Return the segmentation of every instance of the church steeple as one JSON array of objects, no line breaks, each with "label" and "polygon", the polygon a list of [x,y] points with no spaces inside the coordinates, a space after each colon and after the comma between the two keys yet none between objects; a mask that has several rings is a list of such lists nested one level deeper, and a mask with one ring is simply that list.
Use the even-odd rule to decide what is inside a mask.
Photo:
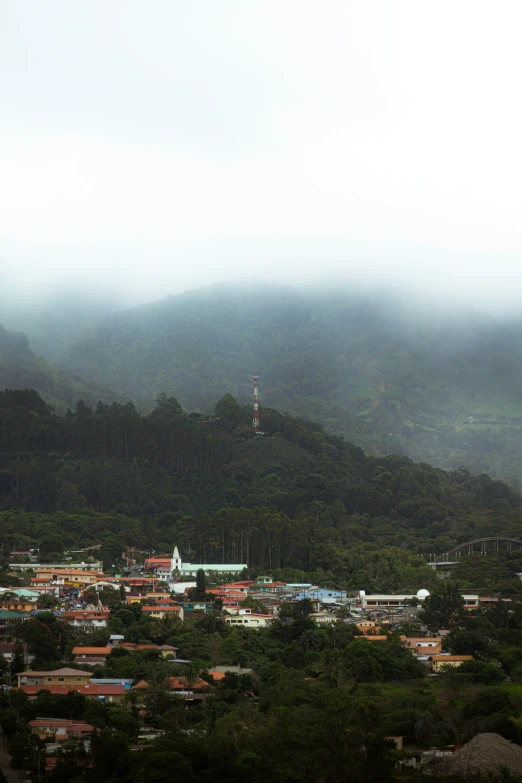
[{"label": "church steeple", "polygon": [[182,561],[177,546],[174,547],[173,555],[171,561],[171,569],[170,567],[171,573],[176,570],[181,571]]}]

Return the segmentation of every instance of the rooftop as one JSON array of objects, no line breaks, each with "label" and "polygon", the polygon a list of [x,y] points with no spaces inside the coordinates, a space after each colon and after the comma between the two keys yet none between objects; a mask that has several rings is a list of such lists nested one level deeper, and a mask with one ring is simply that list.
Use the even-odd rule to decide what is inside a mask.
[{"label": "rooftop", "polygon": [[78,646],[73,648],[72,653],[74,655],[107,655],[111,652],[112,648],[110,647],[86,647]]},{"label": "rooftop", "polygon": [[16,676],[40,677],[41,676],[77,676],[81,675],[91,677],[92,673],[67,667],[50,671],[35,671],[29,670],[17,673]]},{"label": "rooftop", "polygon": [[469,655],[431,655],[432,660],[437,661],[462,661],[473,660],[473,656]]}]

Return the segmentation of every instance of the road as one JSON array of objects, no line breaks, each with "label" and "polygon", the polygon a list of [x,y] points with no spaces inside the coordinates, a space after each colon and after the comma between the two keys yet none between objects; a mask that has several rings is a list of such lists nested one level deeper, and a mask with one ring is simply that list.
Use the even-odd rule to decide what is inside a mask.
[{"label": "road", "polygon": [[0,769],[9,783],[20,783],[20,779],[16,772],[12,768],[10,764],[11,758],[7,752],[6,741],[3,732],[3,730],[0,726]]}]

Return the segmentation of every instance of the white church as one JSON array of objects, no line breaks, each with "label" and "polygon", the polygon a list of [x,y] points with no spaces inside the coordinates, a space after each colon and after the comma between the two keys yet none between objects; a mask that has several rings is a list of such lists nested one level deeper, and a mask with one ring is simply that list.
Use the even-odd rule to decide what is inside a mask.
[{"label": "white church", "polygon": [[177,546],[174,549],[170,567],[170,573],[176,572],[181,576],[187,576],[196,575],[197,571],[201,569],[206,572],[214,572],[240,574],[243,570],[247,568],[247,564],[225,564],[221,563],[213,564],[198,564],[184,563],[179,553]]}]

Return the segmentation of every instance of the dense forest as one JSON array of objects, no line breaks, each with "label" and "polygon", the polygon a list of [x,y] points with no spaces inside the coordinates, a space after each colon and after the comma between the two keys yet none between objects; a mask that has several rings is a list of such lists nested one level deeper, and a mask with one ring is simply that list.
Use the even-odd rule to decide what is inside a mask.
[{"label": "dense forest", "polygon": [[[450,473],[400,456],[372,457],[340,437],[329,434],[319,425],[261,407],[264,435],[254,435],[249,425],[251,410],[227,394],[216,403],[214,415],[186,414],[175,399],[160,395],[151,414],[141,415],[132,404],[98,404],[94,410],[81,401],[63,416],[54,414],[35,391],[6,391],[0,395],[0,460],[1,538],[6,547],[39,544],[42,556],[55,557],[65,546],[72,548],[102,542],[109,559],[127,545],[169,552],[176,543],[191,562],[245,562],[254,568],[311,573],[315,580],[349,586],[385,589],[410,589],[430,583],[434,573],[425,565],[429,553],[445,551],[452,545],[477,536],[505,533],[518,537],[521,497],[507,485],[484,474],[474,477],[464,467]],[[522,568],[519,552],[500,554],[494,581],[517,593],[520,583],[514,574]],[[470,572],[470,585],[486,584],[481,570]]]}]

